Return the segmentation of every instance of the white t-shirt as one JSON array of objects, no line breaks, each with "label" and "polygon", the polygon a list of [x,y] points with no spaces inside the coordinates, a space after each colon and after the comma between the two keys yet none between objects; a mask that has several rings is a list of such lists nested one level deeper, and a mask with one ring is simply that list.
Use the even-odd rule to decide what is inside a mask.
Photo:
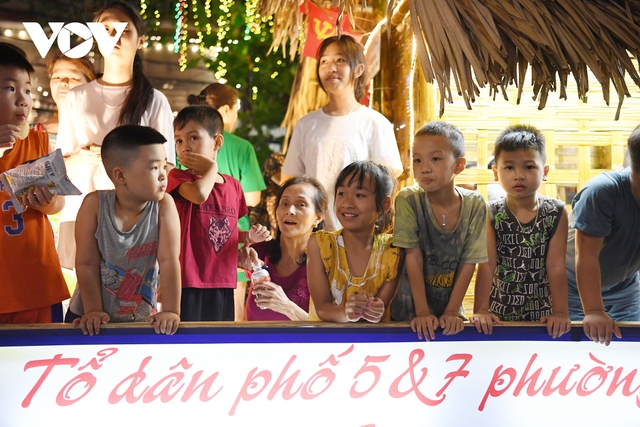
[{"label": "white t-shirt", "polygon": [[[61,214],[61,221],[74,221],[84,196],[90,191],[112,189],[113,185],[106,175],[97,147],[90,151],[81,149],[93,145],[101,145],[105,135],[116,127],[121,108],[129,86],[106,86],[94,81],[78,86],[69,91],[59,113],[59,128],[55,147],[60,148],[64,156],[70,156],[65,161],[69,178],[81,190],[84,195],[66,197],[65,206]],[[154,88],[154,95],[150,104],[142,116],[140,125],[154,128],[166,138],[165,148],[168,162],[175,163],[175,149],[172,111],[166,96]]]},{"label": "white t-shirt", "polygon": [[329,197],[329,211],[324,223],[329,231],[341,228],[334,211],[334,188],[335,180],[342,169],[354,161],[369,160],[386,166],[395,177],[402,173],[403,168],[392,124],[379,112],[363,106],[349,114],[342,116],[329,116],[320,109],[303,116],[295,126],[282,170],[284,174],[295,176],[308,175],[316,178],[324,185]]}]

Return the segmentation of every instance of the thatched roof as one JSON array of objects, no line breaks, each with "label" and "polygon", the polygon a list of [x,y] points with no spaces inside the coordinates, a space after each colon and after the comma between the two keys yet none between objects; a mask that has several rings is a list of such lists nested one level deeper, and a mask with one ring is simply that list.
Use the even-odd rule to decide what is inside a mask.
[{"label": "thatched roof", "polygon": [[[579,97],[586,101],[588,89],[587,69],[592,71],[602,86],[605,102],[609,102],[611,83],[618,95],[618,117],[624,97],[630,95],[623,77],[627,72],[635,84],[640,86],[637,64],[630,56],[638,58],[640,51],[640,0],[389,0],[387,14],[391,18],[396,11],[407,8],[408,3],[418,54],[427,81],[435,83],[441,91],[440,114],[444,112],[444,100],[451,102],[452,78],[469,109],[479,92],[478,87],[489,86],[494,96],[499,93],[506,97],[506,85],[514,84],[518,85],[518,101],[522,95],[526,71],[531,66],[533,97],[539,101],[539,108],[543,108],[551,91],[559,91],[560,98],[566,98],[566,84],[570,74],[577,84]],[[274,44],[283,47],[289,42],[289,54],[294,55],[297,48],[301,19],[297,0],[258,0],[258,12],[262,15],[275,15]],[[333,0],[333,4],[342,8],[352,16],[355,8],[367,0]]]}]

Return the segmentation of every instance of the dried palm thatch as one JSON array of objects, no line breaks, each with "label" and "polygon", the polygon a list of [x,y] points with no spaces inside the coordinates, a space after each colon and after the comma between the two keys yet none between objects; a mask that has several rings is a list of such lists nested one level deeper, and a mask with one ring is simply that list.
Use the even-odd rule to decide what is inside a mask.
[{"label": "dried palm thatch", "polygon": [[[481,87],[489,86],[494,97],[499,93],[506,97],[505,87],[515,83],[518,88],[518,102],[522,96],[526,71],[531,66],[533,97],[543,109],[550,91],[559,90],[560,98],[566,99],[566,82],[571,74],[577,83],[579,99],[587,100],[588,85],[587,70],[595,74],[602,87],[605,101],[609,102],[611,83],[618,95],[617,119],[625,96],[630,96],[623,77],[628,73],[634,83],[640,87],[640,75],[630,56],[638,57],[640,49],[640,0],[388,0],[387,12],[390,19],[398,6],[408,2],[420,61],[427,81],[436,83],[440,90],[440,116],[444,111],[445,100],[451,103],[451,78],[469,109]],[[282,46],[284,52],[286,43],[290,39],[289,54],[293,58],[297,50],[302,19],[299,13],[297,0],[259,0],[257,5],[260,15],[275,15],[274,46]],[[365,5],[367,0],[332,0],[332,5],[345,10],[352,21],[357,5]]]},{"label": "dried palm thatch", "polygon": [[[403,0],[409,1],[413,28],[420,60],[426,79],[431,82],[435,81],[440,90],[440,116],[444,111],[444,100],[451,102],[451,77],[469,109],[479,92],[478,88],[488,85],[494,97],[500,92],[506,98],[506,86],[515,82],[518,88],[518,103],[522,95],[525,75],[528,67],[532,67],[533,98],[538,100],[540,109],[544,108],[549,92],[559,89],[561,98],[566,99],[566,83],[571,73],[578,86],[578,96],[586,103],[588,88],[587,70],[592,71],[602,86],[604,99],[609,104],[611,82],[618,94],[617,120],[625,96],[630,96],[623,77],[627,72],[635,84],[640,86],[640,76],[629,55],[637,57],[640,52],[640,0]],[[404,1],[390,0],[388,6],[388,15]]]}]

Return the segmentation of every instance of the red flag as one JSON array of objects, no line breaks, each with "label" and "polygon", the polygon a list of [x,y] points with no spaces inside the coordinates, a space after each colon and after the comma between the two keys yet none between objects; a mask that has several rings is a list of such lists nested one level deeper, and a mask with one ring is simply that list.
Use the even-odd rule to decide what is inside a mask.
[{"label": "red flag", "polygon": [[[309,15],[308,22],[307,36],[303,53],[304,56],[316,58],[318,49],[322,41],[327,38],[336,35],[336,25],[339,9],[335,8],[324,9],[319,7],[310,1],[306,1],[300,5],[300,12]],[[355,34],[351,28],[347,14],[345,13],[341,22],[342,33],[350,35],[359,41],[363,36],[359,34]]]}]

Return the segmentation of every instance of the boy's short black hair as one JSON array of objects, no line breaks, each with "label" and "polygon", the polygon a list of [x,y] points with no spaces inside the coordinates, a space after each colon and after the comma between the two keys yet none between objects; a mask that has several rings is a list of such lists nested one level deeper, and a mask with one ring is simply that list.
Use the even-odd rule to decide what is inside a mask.
[{"label": "boy's short black hair", "polygon": [[206,130],[210,137],[214,137],[216,135],[222,134],[224,130],[224,123],[221,115],[217,110],[210,106],[206,105],[194,105],[183,108],[173,121],[174,131],[182,129],[186,124],[192,121],[199,126]]},{"label": "boy's short black hair", "polygon": [[533,150],[541,154],[544,163],[546,160],[545,138],[541,131],[532,125],[522,124],[507,127],[498,137],[495,143],[494,158],[497,161],[502,151],[511,152],[519,150]]},{"label": "boy's short black hair", "polygon": [[126,167],[135,159],[137,150],[143,146],[157,144],[162,144],[167,141],[165,137],[153,128],[137,125],[123,125],[115,128],[106,135],[101,146],[101,153],[102,161],[109,176],[114,167],[119,166]]},{"label": "boy's short black hair", "polygon": [[458,128],[448,123],[440,121],[431,121],[418,130],[415,135],[415,138],[425,135],[438,136],[444,136],[449,142],[451,148],[456,158],[457,159],[465,156],[465,148],[464,137]]},{"label": "boy's short black hair", "polygon": [[634,130],[629,137],[627,142],[628,150],[630,161],[631,168],[633,173],[640,173],[640,124]]},{"label": "boy's short black hair", "polygon": [[23,50],[7,42],[0,42],[0,66],[15,68],[23,70],[30,74],[34,72],[34,68],[27,59]]}]

